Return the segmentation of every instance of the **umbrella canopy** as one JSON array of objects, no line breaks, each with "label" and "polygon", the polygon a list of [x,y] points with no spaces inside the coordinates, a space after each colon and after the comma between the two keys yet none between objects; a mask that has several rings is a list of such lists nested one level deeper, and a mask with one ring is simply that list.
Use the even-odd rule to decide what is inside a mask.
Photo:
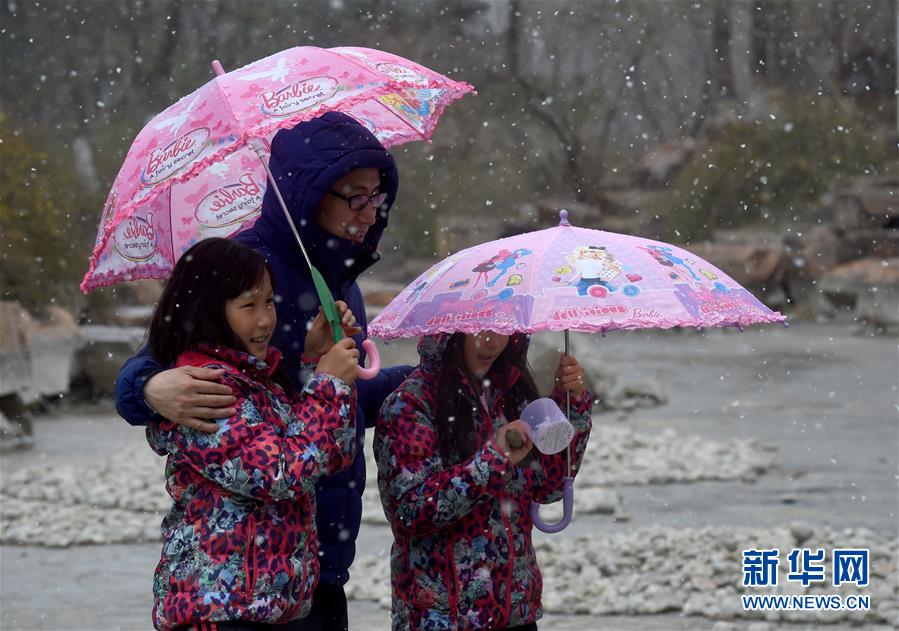
[{"label": "umbrella canopy", "polygon": [[784,322],[786,317],[768,308],[717,267],[679,247],[650,239],[572,226],[562,210],[560,224],[553,228],[516,235],[462,250],[428,269],[406,288],[371,322],[368,334],[386,339],[450,332],[475,333],[486,329],[501,333],[573,330],[589,332],[646,328],[747,326],[755,323]]},{"label": "umbrella canopy", "polygon": [[182,253],[196,241],[211,236],[228,236],[252,224],[258,216],[266,186],[266,173],[260,158],[267,160],[271,138],[280,130],[338,109],[363,123],[387,147],[413,140],[428,140],[445,106],[474,89],[467,83],[457,82],[402,57],[371,49],[347,47],[338,48],[296,47],[219,76],[154,117],[136,137],[115,180],[105,204],[89,269],[80,287],[85,292],[104,285],[144,278],[166,278]]}]

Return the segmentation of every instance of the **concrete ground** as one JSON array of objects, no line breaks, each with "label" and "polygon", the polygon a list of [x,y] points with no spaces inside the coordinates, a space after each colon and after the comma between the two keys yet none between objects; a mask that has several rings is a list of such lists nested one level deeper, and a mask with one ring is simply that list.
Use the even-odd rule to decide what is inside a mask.
[{"label": "concrete ground", "polygon": [[[623,419],[616,414],[596,415],[594,423],[624,423],[649,434],[668,428],[713,439],[754,437],[777,448],[774,467],[754,482],[716,482],[620,487],[629,521],[616,523],[604,515],[579,516],[558,538],[598,532],[623,532],[650,526],[770,526],[798,520],[833,527],[863,526],[897,537],[899,437],[897,344],[894,338],[853,336],[845,325],[799,324],[787,328],[767,327],[740,332],[612,333],[605,337],[575,337],[574,348],[584,365],[613,367],[620,383],[655,378],[671,399],[665,407],[639,410]],[[65,550],[0,545],[0,629],[149,629],[151,575],[159,554],[158,544],[73,547]],[[143,433],[116,419],[110,403],[92,406],[63,406],[35,420],[35,449],[2,456],[0,474],[7,475],[25,466],[86,463],[143,441]],[[545,616],[540,629],[711,629],[717,621],[674,614],[645,616]],[[389,613],[373,602],[356,601],[349,604],[352,629],[389,629]],[[360,555],[388,551],[391,537],[388,528],[364,524],[359,544]],[[386,362],[412,359],[412,346],[408,342],[385,347]],[[733,628],[749,628],[753,623],[738,620]],[[791,629],[815,628],[810,625],[783,625]]]}]

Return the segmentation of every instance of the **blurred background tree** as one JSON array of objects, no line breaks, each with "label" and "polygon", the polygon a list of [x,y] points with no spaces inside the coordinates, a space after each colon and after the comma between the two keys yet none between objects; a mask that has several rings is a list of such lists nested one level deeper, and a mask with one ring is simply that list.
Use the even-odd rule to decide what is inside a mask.
[{"label": "blurred background tree", "polygon": [[89,242],[95,229],[92,218],[82,211],[90,201],[68,164],[62,164],[52,156],[36,148],[50,146],[46,138],[10,132],[8,122],[0,115],[0,226],[0,284],[3,300],[18,300],[31,310],[39,312],[43,306],[56,302],[71,307],[77,300],[78,292],[77,285],[84,272],[82,264],[85,244]]},{"label": "blurred background tree", "polygon": [[[759,2],[629,1],[618,2],[345,0],[223,2],[116,0],[74,3],[9,0],[2,7],[0,106],[3,113],[3,294],[8,298],[57,300],[79,309],[84,303],[71,285],[85,270],[104,197],[136,132],[156,113],[211,78],[212,58],[231,70],[293,45],[360,45],[388,50],[475,85],[479,93],[449,107],[430,144],[414,142],[395,149],[403,180],[385,247],[408,256],[435,257],[449,219],[478,220],[490,216],[537,222],[526,210],[544,197],[601,205],[608,192],[635,186],[640,157],[658,144],[692,139],[698,150],[681,174],[661,184],[663,202],[651,207],[667,230],[645,235],[704,238],[717,228],[763,221],[768,225],[795,221],[797,204],[813,220],[815,196],[844,176],[884,169],[882,158],[895,125],[896,6],[889,0],[768,0]],[[28,269],[42,278],[24,281]]]},{"label": "blurred background tree", "polygon": [[668,236],[687,241],[704,238],[719,227],[738,227],[760,222],[768,227],[781,225],[786,221],[814,222],[817,218],[817,203],[820,195],[846,176],[877,173],[883,168],[886,152],[885,143],[879,133],[851,103],[834,104],[831,99],[812,98],[778,103],[766,117],[750,120],[731,120],[709,134],[709,140],[680,173],[675,182],[675,196],[670,199],[670,206],[662,211],[668,218]]}]

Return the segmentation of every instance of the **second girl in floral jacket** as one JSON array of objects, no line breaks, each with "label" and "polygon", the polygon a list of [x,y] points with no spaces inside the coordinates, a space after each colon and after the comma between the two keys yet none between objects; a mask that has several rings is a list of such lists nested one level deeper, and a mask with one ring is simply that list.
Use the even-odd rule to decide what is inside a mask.
[{"label": "second girl in floral jacket", "polygon": [[[530,502],[549,503],[559,500],[566,471],[566,452],[549,456],[531,450],[530,441],[517,450],[510,447],[505,434],[512,427],[522,430],[521,411],[528,402],[539,397],[525,362],[528,340],[523,334],[505,336],[488,333],[475,336],[459,334],[422,338],[419,345],[421,364],[385,402],[376,426],[375,445],[380,496],[395,537],[391,555],[392,599],[392,623],[395,630],[494,629],[513,628],[536,629],[535,621],[541,617],[542,580],[531,539]],[[571,447],[574,471],[579,466],[591,428],[590,411],[593,397],[583,388],[583,371],[572,356],[561,357],[552,397],[565,409],[565,389],[571,393],[572,421],[576,431]]]}]

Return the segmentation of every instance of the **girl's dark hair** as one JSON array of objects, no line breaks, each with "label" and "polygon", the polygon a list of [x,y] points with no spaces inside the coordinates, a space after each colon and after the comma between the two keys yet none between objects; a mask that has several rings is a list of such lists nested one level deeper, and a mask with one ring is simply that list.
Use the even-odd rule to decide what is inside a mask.
[{"label": "girl's dark hair", "polygon": [[157,305],[149,328],[148,345],[152,355],[164,365],[172,365],[180,354],[191,346],[201,343],[219,345],[240,350],[246,350],[228,325],[225,314],[225,303],[247,291],[251,291],[262,283],[267,271],[274,286],[274,276],[269,265],[262,255],[248,247],[225,238],[208,238],[197,243],[187,250],[178,261]]},{"label": "girl's dark hair", "polygon": [[[464,359],[463,349],[465,338],[465,333],[454,333],[450,339],[444,352],[436,383],[436,411],[435,416],[439,452],[444,462],[451,463],[461,462],[471,456],[480,446],[480,436],[475,427],[474,419],[478,412],[478,403],[465,395],[465,380],[471,381],[478,378],[469,374]],[[505,387],[505,382],[513,367],[520,372],[518,379],[505,393],[503,411],[508,421],[517,419],[523,405],[540,397],[531,371],[526,362],[526,349],[520,334],[515,334],[491,367],[490,374],[497,376],[495,382],[498,387]]]}]

